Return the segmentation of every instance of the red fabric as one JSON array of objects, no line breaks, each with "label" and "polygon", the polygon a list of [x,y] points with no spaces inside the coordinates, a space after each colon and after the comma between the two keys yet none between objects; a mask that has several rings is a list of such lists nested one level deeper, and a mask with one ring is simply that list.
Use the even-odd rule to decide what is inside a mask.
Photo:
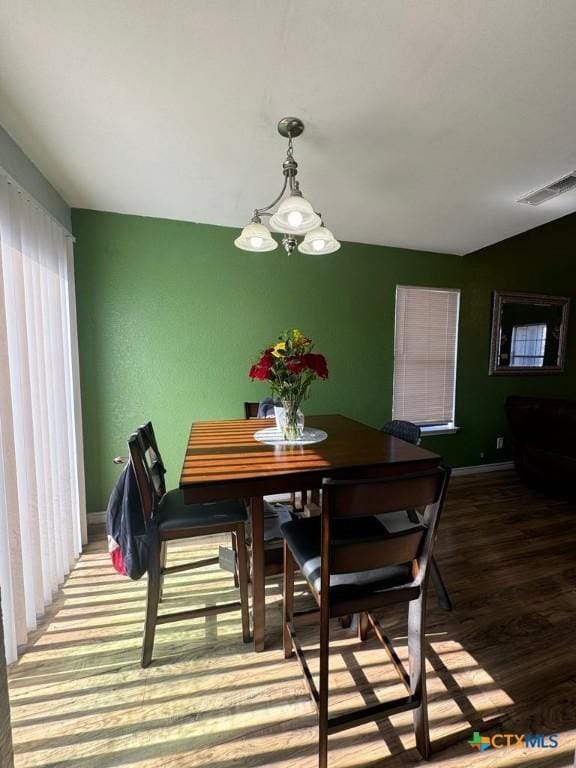
[{"label": "red fabric", "polygon": [[110,552],[112,563],[114,568],[119,574],[123,575],[127,575],[127,571],[125,567],[122,555],[122,552],[119,546],[118,546]]}]

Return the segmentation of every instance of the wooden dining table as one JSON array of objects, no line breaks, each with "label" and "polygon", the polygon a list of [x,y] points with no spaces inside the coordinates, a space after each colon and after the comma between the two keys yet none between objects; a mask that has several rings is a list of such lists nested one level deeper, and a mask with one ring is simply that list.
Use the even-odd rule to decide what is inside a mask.
[{"label": "wooden dining table", "polygon": [[254,646],[257,652],[264,650],[265,640],[264,495],[321,488],[323,478],[363,478],[404,474],[437,467],[442,459],[439,455],[388,435],[379,430],[340,415],[306,416],[306,426],[323,430],[328,434],[324,441],[305,445],[272,445],[256,441],[254,432],[271,426],[270,420],[228,420],[196,422],[192,424],[179,484],[186,504],[234,498],[249,498],[252,529],[252,587]]}]

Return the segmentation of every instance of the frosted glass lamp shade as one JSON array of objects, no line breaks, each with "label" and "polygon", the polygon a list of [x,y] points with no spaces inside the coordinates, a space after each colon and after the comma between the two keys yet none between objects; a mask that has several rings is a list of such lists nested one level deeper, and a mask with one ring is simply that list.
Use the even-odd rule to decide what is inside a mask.
[{"label": "frosted glass lamp shade", "polygon": [[278,244],[271,235],[268,229],[262,224],[252,222],[243,229],[239,237],[234,240],[235,246],[243,250],[255,252],[262,252],[271,251],[278,247]]},{"label": "frosted glass lamp shade", "polygon": [[335,239],[331,231],[324,227],[320,226],[307,233],[302,243],[298,246],[298,250],[302,253],[309,254],[323,254],[332,253],[338,250],[341,246],[340,242]]},{"label": "frosted glass lamp shade", "polygon": [[304,234],[318,227],[320,223],[320,218],[314,211],[311,205],[305,198],[293,195],[285,199],[280,205],[277,212],[271,217],[270,224],[273,231],[291,234]]}]

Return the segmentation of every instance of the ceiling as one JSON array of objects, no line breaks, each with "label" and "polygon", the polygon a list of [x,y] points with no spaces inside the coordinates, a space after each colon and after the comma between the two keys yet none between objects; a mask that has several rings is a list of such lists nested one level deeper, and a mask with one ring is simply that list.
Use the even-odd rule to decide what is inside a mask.
[{"label": "ceiling", "polygon": [[0,122],[72,206],[241,227],[248,222],[253,208],[270,203],[281,187],[285,142],[275,131],[279,117],[295,114],[306,122],[306,132],[294,143],[303,191],[339,239],[464,254],[576,210],[576,191],[534,208],[514,202],[522,195],[576,169],[576,44],[576,2],[569,0],[243,0],[2,0],[0,7]]}]

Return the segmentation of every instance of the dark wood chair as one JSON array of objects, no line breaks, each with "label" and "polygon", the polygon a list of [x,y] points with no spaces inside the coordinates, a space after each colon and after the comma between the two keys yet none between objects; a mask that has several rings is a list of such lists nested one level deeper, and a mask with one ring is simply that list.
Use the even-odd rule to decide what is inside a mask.
[{"label": "dark wood chair", "polygon": [[[381,431],[415,445],[419,445],[421,441],[421,430],[420,426],[411,422],[403,420],[392,420],[387,422],[381,427]],[[430,574],[436,592],[438,604],[441,608],[447,611],[452,611],[452,604],[446,587],[437,564],[436,558],[434,556],[431,561]],[[413,510],[407,510],[403,512],[406,526],[409,527],[419,522],[417,513]]]},{"label": "dark wood chair", "polygon": [[421,429],[419,425],[405,420],[392,420],[385,423],[380,429],[386,433],[415,445],[419,445],[421,440]]},{"label": "dark wood chair", "polygon": [[250,402],[244,401],[244,407],[245,419],[256,419],[258,415],[259,402]]},{"label": "dark wood chair", "polygon": [[[399,712],[413,710],[417,749],[425,760],[431,756],[427,711],[424,644],[427,587],[431,557],[450,472],[447,468],[439,468],[414,475],[381,479],[357,480],[324,480],[321,517],[291,521],[281,526],[285,538],[283,646],[286,659],[296,652],[319,717],[319,768],[327,767],[328,735]],[[328,705],[329,681],[329,620],[361,611],[361,633],[370,625],[390,657],[407,691],[407,696],[342,714],[329,716]],[[320,616],[320,651],[319,684],[315,683],[296,633],[297,617],[310,611],[294,612],[294,576],[296,567],[300,569],[319,608]],[[384,633],[372,611],[408,601],[408,640],[410,673],[405,670],[389,639]],[[401,509],[424,507],[420,524],[408,530],[397,531],[387,524],[387,516]]]},{"label": "dark wood chair", "polygon": [[[250,642],[250,625],[248,595],[248,574],[245,533],[246,511],[242,502],[235,500],[213,503],[185,505],[182,492],[177,489],[166,492],[163,466],[152,427],[150,423],[140,428],[129,439],[128,444],[130,461],[134,470],[147,531],[149,551],[147,597],[143,644],[140,665],[145,668],[151,664],[156,626],[160,624],[197,618],[224,612],[240,611],[242,620],[242,636],[244,642]],[[232,535],[237,556],[237,578],[239,585],[240,601],[178,612],[158,614],[164,576],[219,563],[219,557],[207,558],[173,566],[166,566],[166,544],[173,540],[218,534],[228,533]]]}]

